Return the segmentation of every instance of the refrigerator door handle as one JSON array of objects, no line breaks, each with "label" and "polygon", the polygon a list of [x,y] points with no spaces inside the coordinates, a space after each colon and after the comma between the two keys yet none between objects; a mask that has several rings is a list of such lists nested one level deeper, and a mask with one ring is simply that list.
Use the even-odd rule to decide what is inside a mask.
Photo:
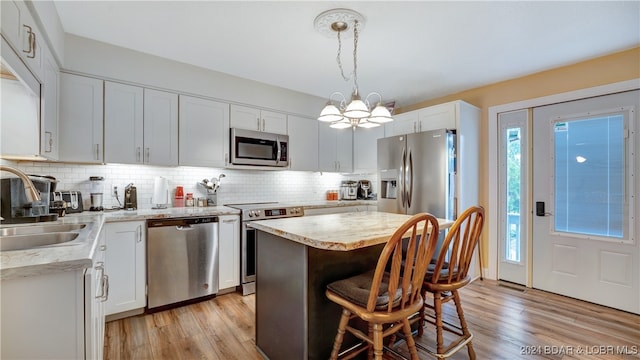
[{"label": "refrigerator door handle", "polygon": [[401,161],[401,166],[399,176],[400,177],[399,181],[400,189],[398,189],[400,193],[402,205],[403,209],[406,205],[406,195],[405,191],[406,173],[406,149],[403,149]]},{"label": "refrigerator door handle", "polygon": [[407,207],[409,208],[411,207],[411,203],[413,191],[413,168],[412,153],[410,150],[408,158],[408,170],[407,175],[408,183],[407,188],[408,186],[407,199]]}]

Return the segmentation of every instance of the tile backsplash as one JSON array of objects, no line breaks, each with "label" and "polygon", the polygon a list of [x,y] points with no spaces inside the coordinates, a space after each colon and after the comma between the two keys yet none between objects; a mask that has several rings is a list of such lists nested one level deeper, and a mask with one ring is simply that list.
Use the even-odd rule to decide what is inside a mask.
[{"label": "tile backsplash", "polygon": [[339,189],[341,180],[355,180],[366,179],[376,184],[377,176],[373,174],[358,175],[330,173],[270,170],[244,170],[192,167],[168,167],[115,164],[99,165],[73,164],[46,162],[13,162],[3,161],[5,164],[16,167],[28,174],[47,175],[55,177],[59,182],[56,190],[77,190],[81,192],[85,209],[90,207],[91,184],[89,180],[90,176],[104,176],[104,200],[103,205],[106,209],[119,206],[118,202],[112,194],[114,186],[117,186],[120,202],[123,202],[124,187],[132,182],[137,188],[138,209],[152,208],[152,196],[155,177],[162,176],[168,179],[171,199],[176,186],[184,186],[184,193],[193,193],[195,197],[206,197],[206,190],[198,184],[204,179],[218,178],[221,174],[225,174],[218,191],[218,204],[266,202],[274,201],[283,202],[311,202],[325,200],[326,191]]}]

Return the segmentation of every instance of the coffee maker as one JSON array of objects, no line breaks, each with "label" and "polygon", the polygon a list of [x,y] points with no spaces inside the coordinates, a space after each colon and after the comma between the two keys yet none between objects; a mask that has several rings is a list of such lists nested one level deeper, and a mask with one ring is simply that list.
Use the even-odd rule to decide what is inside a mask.
[{"label": "coffee maker", "polygon": [[40,194],[41,200],[32,202],[29,202],[25,194],[25,186],[21,178],[5,178],[0,181],[0,216],[2,216],[4,223],[23,223],[45,221],[53,221],[57,220],[57,214],[50,214],[49,211],[50,190],[51,182],[41,177],[30,177],[31,181]]},{"label": "coffee maker", "polygon": [[132,182],[125,187],[125,204],[124,206],[125,210],[136,210],[137,208],[137,189],[133,184]]},{"label": "coffee maker", "polygon": [[358,194],[357,198],[360,199],[367,199],[371,196],[372,192],[371,183],[369,180],[360,180],[358,183],[358,190],[357,194]]}]

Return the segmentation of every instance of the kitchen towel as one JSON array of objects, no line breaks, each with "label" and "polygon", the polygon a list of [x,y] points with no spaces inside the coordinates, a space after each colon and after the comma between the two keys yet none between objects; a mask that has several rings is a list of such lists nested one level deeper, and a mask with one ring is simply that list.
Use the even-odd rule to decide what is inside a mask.
[{"label": "kitchen towel", "polygon": [[152,200],[153,198],[153,204],[158,208],[162,208],[166,207],[169,202],[169,197],[168,180],[161,176],[157,176],[154,181],[154,186]]}]

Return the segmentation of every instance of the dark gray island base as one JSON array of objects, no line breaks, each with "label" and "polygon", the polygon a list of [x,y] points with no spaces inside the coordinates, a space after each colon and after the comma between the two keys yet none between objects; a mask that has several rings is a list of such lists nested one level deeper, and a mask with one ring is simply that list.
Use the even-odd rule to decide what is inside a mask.
[{"label": "dark gray island base", "polygon": [[318,249],[264,232],[259,231],[257,241],[258,246],[256,288],[256,343],[259,350],[271,360],[309,359],[329,359],[341,312],[341,307],[325,298],[325,289],[327,284],[374,268],[384,244],[347,251],[335,251]]},{"label": "dark gray island base", "polygon": [[[336,333],[341,312],[340,306],[328,300],[325,295],[326,285],[334,281],[346,278],[375,268],[384,244],[398,227],[412,216],[379,212],[362,212],[255,221],[250,225],[257,230],[256,289],[256,346],[266,359],[278,360],[327,359],[330,355]],[[345,337],[343,349],[358,342],[355,338]],[[438,218],[441,230],[449,227],[453,222]]]}]

